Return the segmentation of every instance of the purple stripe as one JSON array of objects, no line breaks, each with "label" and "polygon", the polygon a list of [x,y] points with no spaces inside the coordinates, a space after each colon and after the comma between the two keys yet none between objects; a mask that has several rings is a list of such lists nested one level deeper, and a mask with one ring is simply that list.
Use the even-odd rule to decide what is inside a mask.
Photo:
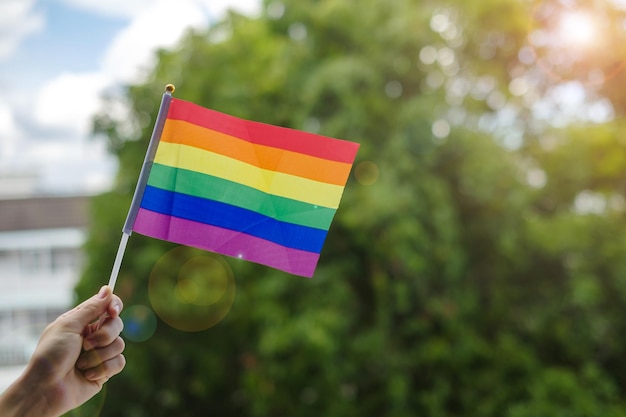
[{"label": "purple stripe", "polygon": [[275,268],[296,275],[307,277],[312,277],[319,258],[319,254],[285,247],[266,240],[235,231],[157,213],[142,208],[139,211],[132,231],[151,237],[214,252],[254,262]]}]

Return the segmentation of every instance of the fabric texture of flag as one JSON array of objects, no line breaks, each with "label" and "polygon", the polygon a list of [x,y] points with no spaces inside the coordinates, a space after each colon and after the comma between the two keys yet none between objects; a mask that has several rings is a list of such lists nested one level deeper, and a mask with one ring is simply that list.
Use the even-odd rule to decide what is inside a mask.
[{"label": "fabric texture of flag", "polygon": [[192,103],[172,98],[148,180],[132,230],[141,234],[262,264],[297,275],[312,277],[330,225],[337,209],[359,145],[355,143],[291,129],[245,120],[204,108]]}]

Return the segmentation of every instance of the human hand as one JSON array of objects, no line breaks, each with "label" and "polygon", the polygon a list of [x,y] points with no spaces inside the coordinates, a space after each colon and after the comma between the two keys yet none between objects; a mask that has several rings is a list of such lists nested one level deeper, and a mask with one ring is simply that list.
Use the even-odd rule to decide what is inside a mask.
[{"label": "human hand", "polygon": [[[126,361],[122,353],[125,342],[118,336],[124,327],[119,315],[123,305],[119,297],[112,294],[110,286],[103,286],[100,292],[73,309],[63,314],[45,329],[23,375],[0,397],[0,416],[19,416],[56,417],[82,404],[99,392],[106,380],[122,371]],[[102,321],[96,321],[102,314],[106,318]]]}]

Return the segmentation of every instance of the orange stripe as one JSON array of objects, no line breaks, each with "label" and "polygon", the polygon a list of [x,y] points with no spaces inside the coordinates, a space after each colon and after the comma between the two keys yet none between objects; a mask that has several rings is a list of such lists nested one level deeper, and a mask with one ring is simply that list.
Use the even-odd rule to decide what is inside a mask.
[{"label": "orange stripe", "polygon": [[345,186],[351,168],[351,164],[328,160],[281,149],[251,143],[244,140],[183,121],[167,119],[161,137],[161,141],[191,146],[226,156],[267,170],[276,171],[330,184]]}]

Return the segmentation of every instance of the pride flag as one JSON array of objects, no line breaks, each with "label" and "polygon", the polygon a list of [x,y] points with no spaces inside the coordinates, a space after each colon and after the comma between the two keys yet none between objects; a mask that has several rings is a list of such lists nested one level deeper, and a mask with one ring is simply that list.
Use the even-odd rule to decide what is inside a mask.
[{"label": "pride flag", "polygon": [[144,235],[255,262],[294,274],[309,277],[313,275],[330,225],[337,209],[359,145],[355,143],[286,128],[245,120],[204,108],[172,97],[151,169],[132,230]]}]

